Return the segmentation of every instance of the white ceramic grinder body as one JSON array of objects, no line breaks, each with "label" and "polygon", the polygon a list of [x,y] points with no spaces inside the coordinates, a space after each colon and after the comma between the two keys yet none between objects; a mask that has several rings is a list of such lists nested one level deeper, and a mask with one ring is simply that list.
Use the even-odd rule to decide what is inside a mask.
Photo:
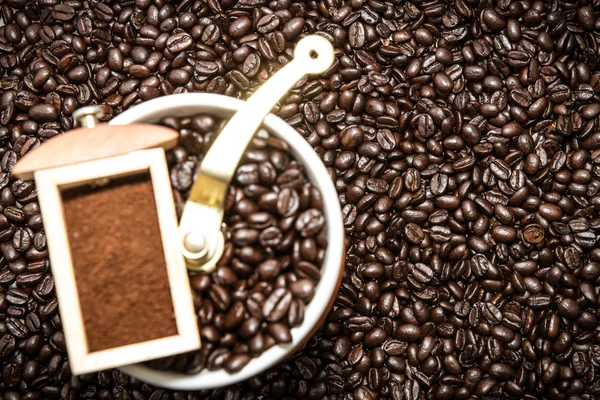
[{"label": "white ceramic grinder body", "polygon": [[[341,211],[336,190],[324,165],[312,148],[296,130],[279,118],[271,114],[267,114],[272,107],[304,74],[322,72],[330,65],[333,58],[333,50],[322,51],[316,58],[311,48],[315,43],[314,39],[309,37],[300,41],[295,51],[295,59],[260,87],[250,101],[254,107],[256,103],[251,100],[258,100],[262,107],[251,110],[244,101],[222,95],[201,93],[188,93],[166,96],[145,102],[126,111],[110,121],[111,126],[140,122],[147,123],[157,123],[164,117],[184,117],[202,113],[225,119],[231,119],[219,135],[231,136],[236,129],[252,129],[254,133],[261,126],[274,136],[283,140],[289,144],[292,156],[303,165],[311,183],[317,187],[322,196],[328,245],[321,270],[321,277],[316,287],[313,299],[306,305],[304,322],[299,326],[291,329],[292,339],[291,343],[276,345],[254,358],[239,371],[232,373],[222,370],[210,371],[206,369],[196,374],[187,374],[153,369],[143,364],[136,364],[120,368],[126,373],[146,382],[162,387],[180,390],[193,390],[208,389],[225,386],[247,379],[275,365],[298,350],[315,332],[323,322],[334,301],[340,284],[344,266],[344,233]],[[200,168],[198,176],[204,180],[203,173],[228,184],[235,169],[212,163],[216,168]],[[188,233],[192,222],[204,212],[212,213],[215,221],[220,217],[209,209],[194,209],[190,213],[187,201],[180,227],[183,238]],[[208,243],[213,238],[208,229],[203,232]],[[206,262],[208,266],[213,268],[221,254],[217,254],[216,260]],[[240,150],[245,149],[250,139],[239,143]],[[316,37],[317,45],[323,46],[324,38]],[[208,180],[201,183],[214,181]]]}]

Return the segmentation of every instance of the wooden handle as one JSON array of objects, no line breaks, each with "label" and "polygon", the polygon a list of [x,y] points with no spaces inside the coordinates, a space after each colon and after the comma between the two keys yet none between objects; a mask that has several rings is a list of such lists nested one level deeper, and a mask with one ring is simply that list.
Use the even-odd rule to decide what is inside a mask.
[{"label": "wooden handle", "polygon": [[34,171],[79,163],[126,154],[138,150],[157,147],[169,149],[175,146],[178,140],[178,132],[169,128],[148,124],[133,124],[117,126],[102,124],[92,129],[83,128],[71,130],[49,140],[25,155],[12,169],[12,174],[20,179],[29,180],[33,179]]}]

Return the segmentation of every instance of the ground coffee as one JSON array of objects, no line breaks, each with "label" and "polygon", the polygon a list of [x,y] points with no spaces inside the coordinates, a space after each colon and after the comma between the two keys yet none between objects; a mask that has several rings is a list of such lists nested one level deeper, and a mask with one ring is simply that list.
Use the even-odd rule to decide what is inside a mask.
[{"label": "ground coffee", "polygon": [[152,184],[148,173],[116,180],[103,187],[84,186],[63,191],[64,211],[68,236],[88,344],[90,352],[98,351],[175,335],[177,330],[164,257]]}]

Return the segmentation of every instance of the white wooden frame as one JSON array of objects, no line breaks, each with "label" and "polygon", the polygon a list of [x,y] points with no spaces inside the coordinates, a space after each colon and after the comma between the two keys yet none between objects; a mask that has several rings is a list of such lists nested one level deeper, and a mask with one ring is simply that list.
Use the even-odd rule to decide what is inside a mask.
[{"label": "white wooden frame", "polygon": [[[197,349],[200,347],[200,339],[185,262],[180,249],[179,232],[164,150],[159,148],[138,151],[124,155],[77,164],[36,171],[35,176],[40,206],[44,223],[63,327],[65,334],[71,370],[76,375],[140,362]],[[88,347],[70,251],[60,191],[107,177],[116,178],[135,174],[146,171],[150,173],[156,205],[178,335],[90,353]]]}]

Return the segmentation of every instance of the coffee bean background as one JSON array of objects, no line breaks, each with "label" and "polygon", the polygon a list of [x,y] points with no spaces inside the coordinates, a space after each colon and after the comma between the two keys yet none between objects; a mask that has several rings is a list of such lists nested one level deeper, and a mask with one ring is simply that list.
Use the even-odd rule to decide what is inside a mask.
[{"label": "coffee bean background", "polygon": [[[444,1],[357,0],[289,1],[246,0],[108,1],[5,0],[0,7],[5,26],[0,29],[0,208],[1,291],[0,296],[0,391],[6,399],[78,398],[123,399],[250,399],[254,398],[411,399],[523,398],[530,399],[594,399],[600,397],[599,279],[600,139],[600,71],[598,67],[599,1],[464,0]],[[336,63],[321,77],[302,80],[275,111],[306,138],[326,164],[338,190],[346,228],[347,261],[342,286],[325,324],[297,355],[266,372],[233,387],[193,393],[171,392],[151,387],[114,370],[72,378],[69,369],[34,184],[13,180],[9,171],[18,158],[47,139],[73,127],[72,112],[82,105],[101,104],[108,119],[137,103],[166,94],[195,91],[219,93],[244,98],[291,58],[293,47],[301,35],[319,32],[336,46]],[[194,164],[182,162],[177,177],[186,186],[193,175]]]}]

